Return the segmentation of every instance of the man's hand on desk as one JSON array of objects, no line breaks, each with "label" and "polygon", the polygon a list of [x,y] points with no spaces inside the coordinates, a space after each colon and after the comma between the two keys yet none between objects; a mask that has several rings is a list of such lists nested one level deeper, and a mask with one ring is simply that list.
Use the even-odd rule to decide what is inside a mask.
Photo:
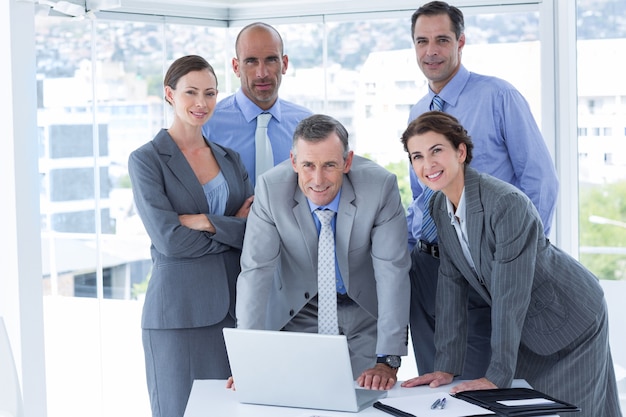
[{"label": "man's hand on desk", "polygon": [[394,369],[385,364],[376,364],[375,367],[364,371],[357,379],[357,384],[361,387],[374,390],[390,390],[395,384],[397,380],[397,369]]},{"label": "man's hand on desk", "polygon": [[423,385],[428,385],[432,388],[434,388],[451,383],[453,379],[453,374],[449,373],[438,371],[432,373],[428,373],[408,380],[401,384],[402,387],[413,387]]},{"label": "man's hand on desk", "polygon": [[235,391],[236,389],[235,390],[234,380],[232,376],[230,376],[227,381],[226,384],[226,388]]}]

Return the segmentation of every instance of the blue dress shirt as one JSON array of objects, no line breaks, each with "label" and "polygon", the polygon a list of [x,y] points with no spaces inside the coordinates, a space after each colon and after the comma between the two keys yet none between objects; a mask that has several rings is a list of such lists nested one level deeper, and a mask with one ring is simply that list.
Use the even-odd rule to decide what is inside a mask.
[{"label": "blue dress shirt", "polygon": [[209,214],[224,215],[229,194],[229,188],[226,179],[221,170],[220,169],[217,176],[202,186],[209,206]]},{"label": "blue dress shirt", "polygon": [[311,111],[303,107],[279,98],[269,110],[264,111],[246,97],[240,88],[236,93],[218,102],[213,115],[203,127],[203,134],[206,139],[230,148],[238,152],[253,184],[255,183],[255,142],[256,120],[257,115],[264,112],[269,112],[272,116],[268,126],[268,135],[273,148],[274,166],[289,158],[293,140],[293,133],[298,123],[303,119],[311,115]]},{"label": "blue dress shirt", "polygon": [[[321,229],[321,223],[318,218],[315,214],[314,211],[318,209],[323,210],[328,209],[336,213],[338,212],[341,190],[340,190],[336,197],[328,204],[324,206],[317,206],[307,199],[312,216],[315,222],[318,234],[318,237]],[[338,263],[337,258],[335,252],[335,259],[336,281],[337,292],[341,294],[346,294],[347,290],[346,289],[340,272]],[[336,214],[331,221],[332,230],[334,235],[336,231]]]},{"label": "blue dress shirt", "polygon": [[[510,83],[499,78],[471,73],[462,65],[458,72],[446,85],[438,95],[445,101],[443,111],[457,118],[468,132],[474,144],[472,161],[470,165],[478,171],[490,174],[519,188],[532,200],[542,219],[546,236],[549,232],[554,214],[559,186],[555,166],[526,100]],[[420,237],[423,206],[421,195],[423,186],[410,166],[410,177],[413,201],[408,210],[407,218],[409,245],[412,248]],[[409,122],[428,110],[434,94],[430,89],[428,93],[411,108]]]}]

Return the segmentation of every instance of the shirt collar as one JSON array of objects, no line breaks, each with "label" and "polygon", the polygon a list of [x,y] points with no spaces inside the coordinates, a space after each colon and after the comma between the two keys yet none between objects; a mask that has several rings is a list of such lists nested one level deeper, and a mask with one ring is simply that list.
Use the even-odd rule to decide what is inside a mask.
[{"label": "shirt collar", "polygon": [[307,202],[308,202],[311,213],[318,209],[322,210],[327,209],[331,210],[336,213],[338,210],[339,203],[341,194],[341,190],[340,190],[333,200],[328,204],[323,206],[319,206],[313,203],[307,198]]},{"label": "shirt collar", "polygon": [[281,114],[280,99],[277,99],[273,106],[267,110],[263,110],[250,100],[243,92],[240,87],[235,94],[235,100],[245,118],[247,122],[250,122],[257,117],[260,113],[269,113],[276,119],[280,122],[281,118]]},{"label": "shirt collar", "polygon": [[[459,97],[470,77],[470,73],[462,64],[458,71],[454,76],[444,87],[438,95],[440,97],[447,103],[452,106],[455,106],[457,102]],[[429,88],[429,96],[431,100],[436,94]]]},{"label": "shirt collar", "polygon": [[466,216],[466,209],[465,188],[464,186],[459,203],[457,208],[454,212],[454,207],[448,198],[446,196],[447,211],[451,221],[451,225],[455,223],[455,217],[459,219],[459,224],[463,222]]}]

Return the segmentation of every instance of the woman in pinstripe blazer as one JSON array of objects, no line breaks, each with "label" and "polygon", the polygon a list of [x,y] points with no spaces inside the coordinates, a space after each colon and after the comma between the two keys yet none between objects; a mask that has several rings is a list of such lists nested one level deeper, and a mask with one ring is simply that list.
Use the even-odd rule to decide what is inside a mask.
[{"label": "woman in pinstripe blazer", "polygon": [[154,139],[133,152],[129,159],[129,169],[136,207],[151,240],[153,267],[143,310],[142,323],[147,381],[153,417],[182,417],[194,379],[227,379],[230,373],[222,332],[223,327],[235,327],[234,308],[236,281],[240,268],[239,262],[246,220],[252,201],[253,189],[238,153],[205,140],[200,129],[212,114],[216,103],[217,81],[212,67],[202,57],[191,55],[177,59],[167,71],[164,82],[166,100],[174,109],[173,121],[170,127],[159,132]]},{"label": "woman in pinstripe blazer", "polygon": [[426,185],[437,192],[431,201],[431,214],[437,225],[441,261],[437,291],[436,326],[435,340],[437,349],[435,371],[404,382],[405,387],[428,384],[434,387],[450,383],[463,369],[467,327],[466,320],[468,288],[473,287],[491,305],[492,313],[491,359],[484,378],[464,382],[452,388],[452,393],[465,390],[509,387],[514,378],[526,379],[534,388],[579,406],[584,417],[621,417],[614,372],[609,345],[607,311],[603,293],[596,277],[577,261],[551,244],[544,235],[541,219],[529,198],[515,187],[486,174],[480,174],[470,166],[473,145],[465,130],[454,117],[442,112],[427,112],[410,124],[402,136],[402,142],[415,172]]}]

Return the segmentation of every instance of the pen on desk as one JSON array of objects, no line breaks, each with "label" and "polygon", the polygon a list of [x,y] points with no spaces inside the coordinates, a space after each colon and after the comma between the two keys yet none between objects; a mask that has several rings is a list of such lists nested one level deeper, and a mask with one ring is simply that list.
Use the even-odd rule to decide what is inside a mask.
[{"label": "pen on desk", "polygon": [[444,409],[446,404],[446,398],[444,397],[445,398],[438,399],[431,405],[431,409],[433,409],[433,410],[438,408],[440,409]]},{"label": "pen on desk", "polygon": [[415,415],[411,414],[390,406],[382,403],[378,401],[376,401],[373,405],[373,407],[392,415],[398,417],[416,417]]}]

